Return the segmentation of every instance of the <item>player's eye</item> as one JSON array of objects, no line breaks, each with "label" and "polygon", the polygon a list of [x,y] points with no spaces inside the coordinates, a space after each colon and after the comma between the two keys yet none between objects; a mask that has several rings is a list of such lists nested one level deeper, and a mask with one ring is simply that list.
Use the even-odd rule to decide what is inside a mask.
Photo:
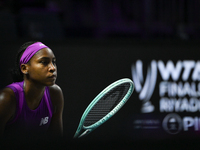
[{"label": "player's eye", "polygon": [[56,60],[53,60],[52,63],[55,64],[56,64]]},{"label": "player's eye", "polygon": [[46,65],[50,62],[46,61],[41,61],[40,63],[44,65]]}]

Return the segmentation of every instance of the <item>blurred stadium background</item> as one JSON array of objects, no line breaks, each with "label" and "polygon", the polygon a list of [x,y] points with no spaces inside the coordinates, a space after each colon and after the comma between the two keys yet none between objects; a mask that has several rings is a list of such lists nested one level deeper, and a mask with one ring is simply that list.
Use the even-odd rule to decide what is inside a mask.
[{"label": "blurred stadium background", "polygon": [[7,40],[23,38],[44,39],[52,39],[54,40],[70,38],[93,38],[97,39],[102,38],[125,38],[148,39],[172,39],[193,40],[199,39],[199,25],[200,21],[199,12],[200,2],[197,0],[107,0],[109,1],[101,0],[89,0],[85,1],[79,0],[1,0],[0,3],[1,38]]}]

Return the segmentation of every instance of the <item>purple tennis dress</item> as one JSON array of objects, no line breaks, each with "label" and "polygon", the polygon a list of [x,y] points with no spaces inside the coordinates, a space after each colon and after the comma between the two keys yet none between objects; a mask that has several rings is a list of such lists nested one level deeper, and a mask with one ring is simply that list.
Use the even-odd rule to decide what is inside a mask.
[{"label": "purple tennis dress", "polygon": [[36,135],[40,135],[47,131],[51,121],[53,109],[50,97],[49,91],[49,87],[46,87],[44,94],[40,103],[38,107],[34,110],[29,109],[29,108],[26,102],[24,94],[23,85],[24,81],[20,82],[13,83],[7,86],[13,90],[15,94],[17,104],[15,116],[11,121],[7,123],[5,130],[5,133],[19,135],[19,136],[23,135],[27,135],[30,136],[31,134]]}]

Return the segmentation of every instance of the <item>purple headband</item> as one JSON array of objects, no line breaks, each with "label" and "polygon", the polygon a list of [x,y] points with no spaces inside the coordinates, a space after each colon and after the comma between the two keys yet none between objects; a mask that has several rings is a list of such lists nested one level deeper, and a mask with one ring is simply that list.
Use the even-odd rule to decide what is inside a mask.
[{"label": "purple headband", "polygon": [[47,46],[40,42],[37,42],[33,44],[29,46],[28,46],[21,57],[20,62],[20,67],[21,69],[21,64],[27,64],[30,59],[32,58],[35,53],[44,48],[49,48]]}]

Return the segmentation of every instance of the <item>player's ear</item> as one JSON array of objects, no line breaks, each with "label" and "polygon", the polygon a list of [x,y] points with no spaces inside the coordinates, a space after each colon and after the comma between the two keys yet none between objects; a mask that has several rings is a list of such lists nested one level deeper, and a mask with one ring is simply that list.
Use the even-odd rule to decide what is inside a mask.
[{"label": "player's ear", "polygon": [[28,65],[26,64],[21,64],[21,72],[24,74],[28,74]]}]

